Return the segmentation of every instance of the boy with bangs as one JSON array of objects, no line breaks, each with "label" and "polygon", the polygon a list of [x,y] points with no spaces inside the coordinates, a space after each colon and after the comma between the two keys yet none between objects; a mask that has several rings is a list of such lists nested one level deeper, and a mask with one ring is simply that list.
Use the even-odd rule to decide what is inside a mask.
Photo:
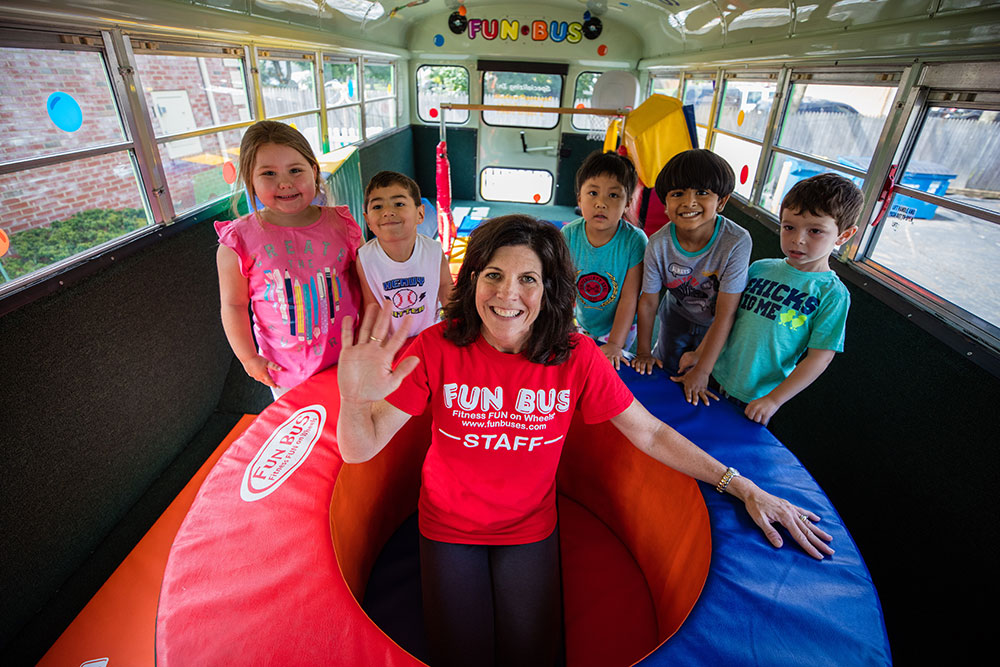
[{"label": "boy with bangs", "polygon": [[622,363],[629,365],[629,351],[636,337],[635,316],[643,268],[643,257],[647,241],[643,232],[621,218],[638,181],[636,170],[629,159],[611,151],[592,153],[584,160],[575,177],[577,200],[583,217],[565,225],[562,230],[575,266],[577,295],[574,312],[579,331],[595,340],[617,370]]},{"label": "boy with bangs", "polygon": [[781,406],[816,380],[843,346],[846,320],[850,304],[849,292],[829,266],[830,253],[854,235],[858,228],[856,223],[863,204],[863,195],[853,182],[837,174],[825,173],[797,182],[784,197],[780,210],[780,242],[784,258],[758,260],[750,266],[748,284],[741,300],[732,332],[715,366],[713,376],[728,399],[744,408],[748,419],[766,425]]},{"label": "boy with bangs", "polygon": [[[686,401],[695,405],[715,397],[708,389],[709,377],[732,326],[746,281],[752,241],[748,232],[720,214],[735,187],[735,173],[725,160],[706,149],[693,149],[675,155],[658,174],[654,188],[665,205],[670,222],[650,237],[645,253],[642,293],[639,299],[637,353],[632,365],[640,374],[651,373],[654,365],[670,371],[672,380],[683,384]],[[661,324],[658,339],[652,347],[652,334],[656,317]],[[683,355],[700,348],[700,353],[692,365]],[[664,287],[667,292],[661,302],[659,296]]]},{"label": "boy with bangs", "polygon": [[450,299],[452,280],[449,265],[438,243],[416,231],[425,214],[417,183],[399,172],[383,171],[376,174],[367,185],[364,197],[364,218],[375,237],[358,250],[357,272],[362,288],[364,307],[389,301],[393,304],[390,334],[403,316],[411,317],[410,331],[413,336],[438,321],[440,309]]}]

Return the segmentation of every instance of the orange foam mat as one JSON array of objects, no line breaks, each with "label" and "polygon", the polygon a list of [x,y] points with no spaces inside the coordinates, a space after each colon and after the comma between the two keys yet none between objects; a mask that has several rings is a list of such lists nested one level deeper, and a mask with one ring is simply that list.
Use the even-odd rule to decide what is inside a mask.
[{"label": "orange foam mat", "polygon": [[643,573],[625,545],[592,513],[582,505],[564,496],[559,496],[559,515],[566,641],[566,664],[572,667],[606,667],[610,665],[631,665],[657,647],[658,643],[657,613]]},{"label": "orange foam mat", "polygon": [[256,415],[244,415],[131,552],[38,663],[39,667],[74,667],[86,663],[95,667],[104,666],[151,667],[155,664],[154,651],[157,603],[164,571],[172,542],[202,483],[218,459],[255,419]]}]

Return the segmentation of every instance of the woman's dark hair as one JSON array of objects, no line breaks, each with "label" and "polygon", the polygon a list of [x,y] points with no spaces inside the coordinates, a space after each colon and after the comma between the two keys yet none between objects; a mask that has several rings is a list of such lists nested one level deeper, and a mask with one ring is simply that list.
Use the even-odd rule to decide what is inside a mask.
[{"label": "woman's dark hair", "polygon": [[569,335],[574,331],[573,312],[576,298],[575,271],[571,256],[562,235],[553,224],[525,215],[513,214],[494,218],[484,222],[471,233],[465,255],[450,302],[445,306],[443,318],[446,323],[444,337],[460,347],[473,343],[480,335],[482,322],[476,307],[476,288],[477,278],[497,251],[504,246],[526,245],[533,250],[541,261],[543,292],[540,311],[531,328],[529,339],[522,353],[532,362],[548,365],[557,365],[567,360],[573,346]]},{"label": "woman's dark hair", "polygon": [[708,189],[721,199],[731,194],[735,187],[735,174],[726,160],[707,149],[691,149],[677,154],[667,162],[656,178],[654,189],[661,201],[666,202],[668,192],[680,189]]},{"label": "woman's dark hair", "polygon": [[594,151],[586,157],[577,172],[575,178],[575,192],[578,199],[583,185],[588,179],[606,175],[616,180],[624,188],[626,201],[631,200],[638,178],[636,170],[629,158],[619,155],[615,152],[611,151],[606,152]]}]

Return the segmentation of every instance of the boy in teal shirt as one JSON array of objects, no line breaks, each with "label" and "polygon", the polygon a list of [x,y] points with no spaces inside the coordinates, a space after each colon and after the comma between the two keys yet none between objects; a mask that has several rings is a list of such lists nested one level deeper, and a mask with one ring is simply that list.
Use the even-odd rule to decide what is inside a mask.
[{"label": "boy in teal shirt", "polygon": [[597,341],[605,355],[618,370],[622,362],[629,364],[628,350],[636,336],[635,319],[639,290],[643,272],[643,258],[647,240],[643,232],[621,218],[639,177],[629,159],[612,152],[594,152],[587,157],[576,174],[577,199],[583,217],[567,224],[562,230],[577,270],[576,278],[577,292],[575,315],[579,330]]},{"label": "boy in teal shirt", "polygon": [[809,178],[794,185],[783,199],[780,211],[780,240],[785,259],[766,259],[755,262],[750,266],[747,286],[742,296],[732,330],[713,370],[713,376],[726,396],[745,408],[746,417],[765,425],[782,405],[810,385],[827,368],[835,353],[843,350],[844,332],[850,301],[848,290],[828,265],[831,252],[854,235],[863,202],[862,192],[851,181],[836,174],[826,173]]}]

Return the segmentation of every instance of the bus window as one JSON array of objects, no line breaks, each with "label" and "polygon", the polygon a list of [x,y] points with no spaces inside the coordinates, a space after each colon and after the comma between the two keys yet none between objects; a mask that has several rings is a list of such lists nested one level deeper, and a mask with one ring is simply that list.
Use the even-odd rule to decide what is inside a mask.
[{"label": "bus window", "polygon": [[[462,66],[423,65],[418,68],[416,73],[417,109],[419,118],[428,123],[439,123],[440,103],[468,104],[470,100],[470,79],[468,70]],[[467,122],[470,116],[469,111],[449,109],[445,113],[445,122],[451,124],[461,124]]]},{"label": "bus window", "polygon": [[996,267],[1000,266],[1000,148],[1000,111],[959,106],[931,106],[925,110],[912,151],[903,168],[885,219],[877,226],[867,256],[883,267],[932,293],[932,300],[945,299],[967,313],[963,318],[995,338],[1000,334],[1000,291],[990,288]]},{"label": "bus window", "polygon": [[699,146],[705,147],[707,143],[707,128],[710,123],[711,107],[715,90],[715,78],[703,78],[707,75],[694,74],[691,78],[685,78],[682,98],[684,105],[693,105],[695,114],[696,130]]},{"label": "bus window", "polygon": [[[876,85],[855,85],[816,83],[804,83],[793,81],[789,88],[788,99],[772,148],[773,156],[766,175],[760,203],[773,213],[778,214],[782,198],[797,181],[824,172],[835,172],[862,184],[897,91],[895,82]],[[891,79],[894,75],[883,75]]]},{"label": "bus window", "polygon": [[[136,65],[160,155],[175,215],[183,213],[233,192],[235,169],[242,129],[211,133],[210,128],[250,121],[252,115],[242,58],[225,55],[161,55],[157,50],[170,48],[165,44],[146,45],[135,48]],[[194,136],[170,140],[171,136],[195,132],[200,130],[210,130]]]},{"label": "bus window", "polygon": [[[0,259],[0,286],[149,225],[153,221],[146,208],[132,145],[111,86],[105,53],[98,37],[90,37],[91,48],[58,44],[51,48],[0,48],[0,133],[4,138],[0,152],[0,228],[10,239],[10,248]],[[43,42],[45,37],[34,34],[24,42]]]},{"label": "bus window", "polygon": [[294,127],[303,134],[316,154],[323,154],[317,113],[318,109],[314,66],[312,60],[306,57],[278,56],[273,53],[262,54],[258,61],[260,85],[265,115],[268,118],[284,122]]},{"label": "bus window", "polygon": [[544,170],[509,168],[487,167],[481,171],[480,192],[484,200],[491,201],[501,201],[536,204],[548,204],[552,194],[554,181],[552,173]]},{"label": "bus window", "polygon": [[364,64],[364,100],[365,138],[369,139],[396,127],[395,73],[393,64],[372,62],[366,60]]},{"label": "bus window", "polygon": [[791,85],[788,104],[777,144],[782,147],[835,161],[844,156],[871,156],[874,152],[886,117],[891,108],[896,89],[895,85],[868,86],[834,85],[795,82]]},{"label": "bus window", "polygon": [[[575,83],[573,104],[573,108],[592,108],[591,99],[593,95],[594,86],[601,73],[589,71],[578,75]],[[571,115],[571,125],[573,129],[584,131],[607,131],[607,121],[604,117],[577,115]]]},{"label": "bus window", "polygon": [[[485,71],[483,75],[483,104],[492,105],[536,106],[557,108],[560,104],[563,81],[562,75],[530,72]],[[555,128],[559,122],[559,115],[554,113],[484,111],[481,116],[487,125],[549,129]]]},{"label": "bus window", "polygon": [[736,194],[747,200],[751,199],[754,177],[758,168],[764,138],[777,86],[776,82],[763,80],[744,80],[727,78],[723,85],[722,102],[712,140],[712,150],[727,160],[733,168],[736,178]]},{"label": "bus window", "polygon": [[660,94],[671,97],[679,97],[681,79],[679,75],[675,73],[654,73],[650,75],[649,86],[649,95],[656,94]]},{"label": "bus window", "polygon": [[346,145],[359,142],[361,138],[361,116],[360,93],[358,89],[358,63],[351,60],[343,60],[326,57],[323,64],[324,91],[327,119],[329,148],[333,149]]}]

